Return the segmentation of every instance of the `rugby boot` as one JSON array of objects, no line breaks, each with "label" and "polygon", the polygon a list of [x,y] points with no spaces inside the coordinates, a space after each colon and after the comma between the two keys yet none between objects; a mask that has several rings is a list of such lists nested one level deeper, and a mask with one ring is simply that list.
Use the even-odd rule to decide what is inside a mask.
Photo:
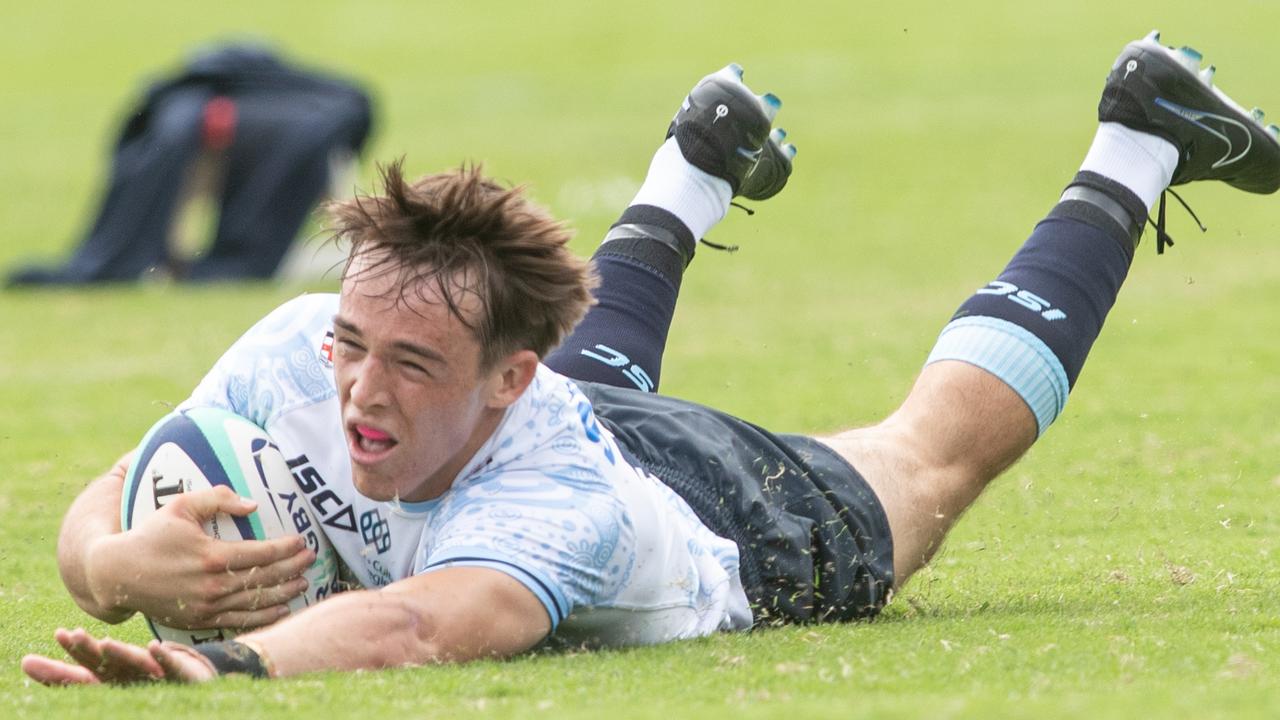
[{"label": "rugby boot", "polygon": [[692,89],[670,123],[666,137],[675,137],[681,153],[690,164],[729,183],[734,195],[753,200],[764,200],[780,192],[788,181],[796,151],[795,146],[784,142],[787,133],[780,129],[771,129],[772,121],[782,103],[773,93],[757,96],[742,82],[743,68],[736,64],[731,64],[717,72],[706,76]]},{"label": "rugby boot", "polygon": [[1106,82],[1098,112],[1100,121],[1119,123],[1136,130],[1163,137],[1179,150],[1179,161],[1172,178],[1173,186],[1201,180],[1222,181],[1235,188],[1254,193],[1272,193],[1280,188],[1280,127],[1265,124],[1262,110],[1247,111],[1213,85],[1214,65],[1201,69],[1202,54],[1186,46],[1176,49],[1160,45],[1160,34],[1155,30],[1146,37],[1128,44],[1114,63]]}]

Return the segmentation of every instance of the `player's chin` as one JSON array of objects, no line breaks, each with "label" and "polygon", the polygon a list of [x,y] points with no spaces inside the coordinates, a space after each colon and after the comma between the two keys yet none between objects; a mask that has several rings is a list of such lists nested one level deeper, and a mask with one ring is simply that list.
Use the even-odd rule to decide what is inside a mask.
[{"label": "player's chin", "polygon": [[387,501],[395,498],[397,491],[397,480],[403,473],[403,469],[398,469],[395,461],[399,454],[395,446],[375,452],[370,452],[360,447],[358,441],[349,440],[348,449],[351,461],[352,480],[358,492],[367,498],[380,501]]},{"label": "player's chin", "polygon": [[394,479],[386,474],[361,467],[353,462],[352,475],[352,481],[357,491],[366,498],[377,501],[391,501],[398,497]]}]

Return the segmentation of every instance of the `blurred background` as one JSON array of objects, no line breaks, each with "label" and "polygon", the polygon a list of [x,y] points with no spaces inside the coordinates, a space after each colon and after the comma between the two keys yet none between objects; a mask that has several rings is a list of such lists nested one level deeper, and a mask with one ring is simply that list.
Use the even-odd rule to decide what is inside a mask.
[{"label": "blurred background", "polygon": [[[1258,104],[1280,119],[1280,2],[1074,2],[672,2],[174,1],[140,1],[7,3],[0,24],[0,271],[26,260],[62,261],[78,243],[98,207],[116,135],[149,82],[177,72],[193,51],[211,43],[246,40],[268,44],[292,62],[360,81],[374,102],[374,132],[341,191],[372,187],[376,163],[403,156],[412,175],[478,162],[503,181],[520,184],[576,229],[575,250],[589,254],[635,191],[677,105],[696,80],[734,60],[745,66],[748,85],[784,100],[777,121],[799,148],[792,183],[750,217],[736,209],[709,237],[742,247],[733,255],[702,248],[686,277],[663,372],[663,391],[711,404],[782,431],[824,432],[876,421],[900,402],[944,322],[965,297],[996,274],[1074,174],[1095,130],[1097,100],[1110,64],[1125,43],[1159,27],[1166,43],[1194,45],[1218,68],[1217,83],[1247,107]],[[964,626],[969,613],[1035,625],[1045,612],[1079,630],[1065,676],[1031,644],[991,654],[996,676],[1033,689],[1051,676],[1087,697],[1102,677],[1144,675],[1171,697],[1215,674],[1238,651],[1274,669],[1280,641],[1275,622],[1280,373],[1280,201],[1197,185],[1182,194],[1210,229],[1203,235],[1180,209],[1170,209],[1169,228],[1178,245],[1158,258],[1150,234],[1066,411],[1043,442],[968,514],[939,558],[889,615],[935,613],[940,626],[880,623],[860,641],[941,650],[931,632],[986,645],[987,619]],[[299,292],[335,290],[336,280],[312,219],[295,251],[302,271],[286,280],[181,286],[164,280],[86,289],[0,291],[0,647],[0,658],[51,648],[48,630],[76,614],[57,579],[53,550],[59,519],[73,496],[189,391],[225,348],[264,313]],[[891,695],[923,678],[950,689],[958,656],[886,667]],[[1115,636],[1135,634],[1149,666],[1116,657]],[[1189,569],[1200,583],[1171,586],[1169,567]],[[136,621],[115,632],[145,640]],[[1193,621],[1207,624],[1201,635],[1181,634]]]},{"label": "blurred background", "polygon": [[[100,202],[115,137],[149,83],[178,72],[194,51],[213,43],[248,40],[269,46],[291,62],[358,81],[372,99],[375,122],[363,156],[339,188],[370,188],[379,162],[403,156],[412,175],[478,161],[503,181],[521,184],[577,230],[575,249],[588,254],[635,191],[680,99],[699,78],[733,60],[745,65],[747,83],[784,100],[777,120],[800,149],[791,185],[751,217],[735,209],[711,237],[742,246],[734,255],[703,249],[688,274],[668,357],[665,388],[784,428],[822,430],[875,420],[900,400],[939,328],[959,301],[997,272],[1076,170],[1093,134],[1097,97],[1111,62],[1124,43],[1159,27],[1166,43],[1195,45],[1218,67],[1217,82],[1244,103],[1280,111],[1280,58],[1271,29],[1280,26],[1280,3],[1238,0],[1213,8],[1194,2],[961,3],[647,2],[625,5],[594,2],[228,2],[218,4],[145,1],[112,6],[86,2],[16,4],[6,8],[0,43],[1,269],[25,260],[60,261],[79,243]],[[315,220],[304,226],[292,259],[304,269],[289,280],[204,287],[169,286],[163,281],[95,290],[0,292],[0,324],[12,341],[0,345],[0,402],[39,414],[100,416],[73,399],[105,393],[129,408],[126,438],[160,414],[144,403],[178,402],[225,346],[268,309],[303,290],[334,290],[333,255],[322,249]],[[1158,260],[1148,240],[1094,362],[1102,365],[1126,333],[1152,333],[1190,343],[1180,316],[1199,312],[1269,334],[1279,328],[1260,300],[1275,296],[1276,203],[1214,187],[1195,187],[1184,195],[1212,230],[1204,237],[1179,209],[1169,217],[1177,248]],[[103,373],[146,377],[165,388],[108,387],[97,381]],[[1253,298],[1227,318],[1214,298],[1228,291]],[[1158,360],[1193,365],[1177,373],[1205,371],[1174,344]],[[1096,373],[1108,382],[1134,383],[1128,369]],[[36,400],[66,393],[69,409]],[[1157,341],[1139,334],[1135,351]]]},{"label": "blurred background", "polygon": [[[7,237],[0,247],[0,267],[20,257],[54,257],[70,248],[94,211],[115,135],[148,82],[178,70],[193,50],[212,43],[247,39],[268,44],[293,61],[360,80],[374,97],[378,123],[356,183],[368,183],[373,161],[405,155],[410,169],[425,172],[475,159],[503,178],[529,183],[539,197],[581,228],[587,248],[633,191],[680,95],[701,75],[736,59],[756,90],[775,90],[785,101],[779,123],[790,128],[802,154],[794,190],[766,215],[809,214],[792,250],[802,252],[824,245],[900,242],[898,222],[909,221],[911,243],[948,246],[915,222],[926,216],[939,233],[968,238],[1031,198],[1042,207],[1072,169],[1090,137],[1094,97],[1109,63],[1124,42],[1159,25],[1169,43],[1192,42],[1225,66],[1218,79],[1228,90],[1256,96],[1275,84],[1265,70],[1276,65],[1270,43],[1253,39],[1280,14],[1275,2],[1237,0],[1208,11],[1202,3],[882,3],[646,2],[620,7],[600,2],[232,2],[137,2],[114,8],[86,2],[16,4],[5,10],[0,148],[6,164],[2,205]],[[950,204],[952,196],[977,189],[987,201]]]},{"label": "blurred background", "polygon": [[[747,83],[784,99],[778,122],[800,149],[792,184],[751,218],[735,209],[711,237],[743,248],[733,256],[703,249],[687,277],[668,362],[667,388],[786,428],[825,429],[876,419],[900,399],[941,324],[969,291],[995,274],[1074,173],[1093,133],[1097,97],[1110,63],[1124,43],[1158,26],[1169,44],[1191,43],[1219,66],[1217,82],[1243,102],[1280,110],[1280,56],[1270,29],[1279,26],[1280,3],[1238,0],[1209,9],[1201,3],[1034,3],[994,0],[977,3],[649,2],[622,5],[594,2],[230,2],[32,3],[7,6],[0,33],[1,218],[0,269],[28,259],[59,261],[79,242],[100,201],[115,136],[149,82],[178,71],[193,51],[210,43],[243,40],[265,43],[293,62],[358,80],[374,100],[375,129],[346,187],[371,187],[376,163],[401,156],[415,175],[476,161],[501,180],[529,185],[531,194],[576,228],[575,248],[588,254],[636,188],[676,106],[694,81],[733,60],[745,65]],[[176,402],[230,340],[276,303],[304,289],[333,289],[332,258],[317,249],[315,221],[302,231],[303,280],[192,288],[153,283],[137,289],[0,292],[0,322],[13,341],[0,348],[0,400],[31,408],[31,389],[65,372],[68,383],[92,382],[99,364],[120,362],[129,342],[161,344],[181,333],[183,345],[143,371],[174,385],[146,401]],[[1117,314],[1133,303],[1145,331],[1178,336],[1176,316],[1213,310],[1212,295],[1234,288],[1257,299],[1272,294],[1278,214],[1269,200],[1199,186],[1185,195],[1211,229],[1206,237],[1177,209],[1169,220],[1178,248],[1158,260],[1146,242]],[[1241,327],[1275,330],[1272,316],[1241,307]],[[49,354],[78,358],[63,370]]]}]

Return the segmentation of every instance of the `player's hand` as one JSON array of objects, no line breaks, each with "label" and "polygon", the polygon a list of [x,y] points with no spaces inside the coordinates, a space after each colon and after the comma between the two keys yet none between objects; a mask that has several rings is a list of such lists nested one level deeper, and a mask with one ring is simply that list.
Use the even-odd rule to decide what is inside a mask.
[{"label": "player's hand", "polygon": [[184,493],[132,529],[99,538],[88,551],[87,578],[93,597],[103,606],[138,611],[165,625],[184,629],[251,628],[271,624],[289,613],[286,603],[303,592],[308,585],[302,574],[316,558],[300,535],[264,541],[221,541],[206,535],[201,524],[220,512],[243,517],[256,509],[256,503],[240,497],[226,487]]},{"label": "player's hand", "polygon": [[187,647],[174,643],[153,641],[145,648],[107,638],[97,639],[83,629],[69,630],[59,628],[54,637],[75,662],[71,663],[35,654],[24,656],[21,662],[22,669],[30,678],[47,685],[103,684],[129,684],[162,680],[181,683],[204,682],[219,675],[207,659]]}]

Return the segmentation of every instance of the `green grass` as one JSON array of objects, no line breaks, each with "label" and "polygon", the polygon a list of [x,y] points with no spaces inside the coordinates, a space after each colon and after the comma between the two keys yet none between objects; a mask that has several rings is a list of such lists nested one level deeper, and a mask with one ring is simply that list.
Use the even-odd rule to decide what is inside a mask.
[{"label": "green grass", "polygon": [[[742,245],[736,256],[703,251],[687,278],[663,376],[664,391],[716,405],[781,430],[821,432],[874,421],[896,406],[954,305],[998,270],[1074,171],[1091,135],[1097,94],[1109,63],[1123,43],[1158,25],[1168,41],[1199,46],[1233,96],[1280,112],[1276,3],[1105,3],[756,3],[408,3],[31,3],[6,8],[0,39],[2,265],[66,253],[94,208],[109,139],[143,76],[174,65],[193,44],[241,32],[271,39],[296,56],[368,79],[378,97],[381,122],[361,183],[373,178],[372,161],[405,154],[414,173],[481,159],[498,176],[522,182],[580,231],[575,246],[586,254],[636,186],[680,96],[703,73],[737,59],[753,85],[785,99],[780,121],[801,149],[792,186],[750,218],[736,211],[712,237]],[[160,285],[91,291],[0,293],[0,717],[60,717],[92,706],[103,717],[165,717],[195,714],[529,717],[1082,717],[1269,717],[1280,700],[1279,572],[1280,496],[1280,206],[1272,199],[1195,187],[1185,194],[1211,229],[1202,237],[1179,211],[1170,218],[1178,246],[1156,259],[1149,237],[1063,418],[970,512],[937,558],[875,623],[760,632],[623,652],[541,655],[502,663],[188,688],[50,690],[26,683],[16,663],[24,652],[56,653],[52,628],[85,622],[60,586],[52,551],[62,513],[76,492],[185,395],[228,343],[263,312],[305,288],[264,284],[190,289]],[[111,631],[141,641],[147,630],[136,620]]]}]

